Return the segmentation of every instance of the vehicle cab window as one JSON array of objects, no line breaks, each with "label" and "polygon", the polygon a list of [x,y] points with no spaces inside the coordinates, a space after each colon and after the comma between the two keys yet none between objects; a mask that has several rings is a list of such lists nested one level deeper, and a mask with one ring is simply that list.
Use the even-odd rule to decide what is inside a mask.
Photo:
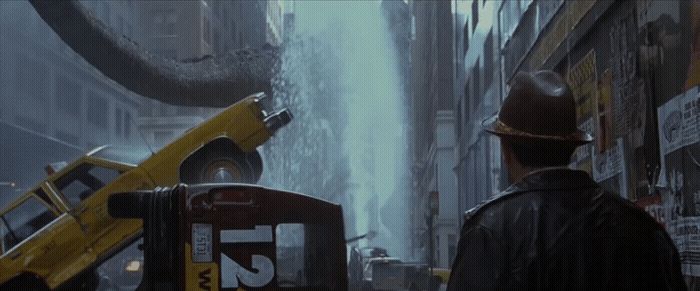
[{"label": "vehicle cab window", "polygon": [[43,203],[35,196],[31,195],[18,205],[4,214],[1,218],[2,222],[0,226],[0,234],[2,237],[2,252],[4,253],[11,248],[23,241],[58,217]]},{"label": "vehicle cab window", "polygon": [[[8,240],[13,241],[14,241],[14,237],[12,237],[10,233],[7,225],[3,218],[1,221],[0,219],[0,254],[4,254],[10,247],[10,246],[7,242]],[[6,237],[9,236],[11,237]]]},{"label": "vehicle cab window", "polygon": [[291,223],[277,224],[276,231],[277,282],[280,287],[324,287],[331,290],[335,289],[336,283],[330,271],[334,268],[333,264],[337,258],[334,252],[334,244],[329,242],[333,241],[325,235],[330,232],[327,225]]},{"label": "vehicle cab window", "polygon": [[121,173],[117,170],[86,163],[76,167],[72,170],[56,180],[55,184],[58,189],[65,197],[71,206],[75,207],[91,196],[101,188],[115,180]]}]

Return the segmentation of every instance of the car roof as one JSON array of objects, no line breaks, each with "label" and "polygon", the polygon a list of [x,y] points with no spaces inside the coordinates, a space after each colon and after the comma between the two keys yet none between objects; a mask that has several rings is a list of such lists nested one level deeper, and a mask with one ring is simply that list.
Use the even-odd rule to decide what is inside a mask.
[{"label": "car roof", "polygon": [[399,262],[401,261],[400,258],[394,257],[377,257],[373,258],[369,258],[368,261],[368,262],[372,263],[373,262]]},{"label": "car roof", "polygon": [[151,156],[153,153],[146,149],[133,147],[123,146],[104,145],[96,148],[86,154],[86,156],[92,157],[135,166],[139,164]]}]

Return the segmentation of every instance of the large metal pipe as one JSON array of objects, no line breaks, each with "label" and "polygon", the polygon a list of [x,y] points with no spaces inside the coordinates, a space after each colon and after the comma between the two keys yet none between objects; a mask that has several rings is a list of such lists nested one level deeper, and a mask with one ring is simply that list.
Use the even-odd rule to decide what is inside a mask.
[{"label": "large metal pipe", "polygon": [[243,49],[232,51],[220,56],[209,57],[187,62],[171,60],[150,53],[128,38],[117,34],[110,28],[92,15],[90,11],[76,0],[66,1],[29,0],[39,15],[58,35],[65,43],[101,72],[126,88],[140,95],[174,105],[193,106],[225,107],[257,92],[271,92],[271,81],[278,58],[278,49],[270,47],[259,49]]}]

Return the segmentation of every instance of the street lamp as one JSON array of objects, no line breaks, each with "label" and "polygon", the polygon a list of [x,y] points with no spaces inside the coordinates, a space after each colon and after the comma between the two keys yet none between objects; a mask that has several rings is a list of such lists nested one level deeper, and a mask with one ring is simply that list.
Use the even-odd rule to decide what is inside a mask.
[{"label": "street lamp", "polygon": [[16,184],[15,182],[5,181],[0,181],[0,186],[9,187],[13,188],[17,185]]},{"label": "street lamp", "polygon": [[431,191],[429,194],[429,198],[430,212],[427,218],[428,229],[429,231],[429,253],[430,251],[429,259],[430,279],[433,275],[434,261],[434,240],[433,235],[434,229],[433,231],[434,225],[434,217],[439,214],[439,191]]}]

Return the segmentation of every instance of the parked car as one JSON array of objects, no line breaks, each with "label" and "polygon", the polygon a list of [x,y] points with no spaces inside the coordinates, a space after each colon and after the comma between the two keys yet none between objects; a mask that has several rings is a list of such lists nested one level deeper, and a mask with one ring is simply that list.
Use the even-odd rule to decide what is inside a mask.
[{"label": "parked car", "polygon": [[286,110],[268,113],[262,105],[263,94],[255,94],[229,107],[210,119],[189,130],[176,140],[155,153],[111,146],[99,147],[60,169],[52,169],[48,177],[0,211],[0,289],[8,290],[54,289],[58,287],[73,290],[82,288],[93,289],[99,279],[94,270],[96,266],[137,239],[142,232],[142,221],[137,219],[113,219],[107,212],[107,199],[114,193],[147,189],[179,183],[228,182],[256,183],[262,172],[262,162],[256,148],[269,139],[273,133],[291,120],[291,114]]}]

